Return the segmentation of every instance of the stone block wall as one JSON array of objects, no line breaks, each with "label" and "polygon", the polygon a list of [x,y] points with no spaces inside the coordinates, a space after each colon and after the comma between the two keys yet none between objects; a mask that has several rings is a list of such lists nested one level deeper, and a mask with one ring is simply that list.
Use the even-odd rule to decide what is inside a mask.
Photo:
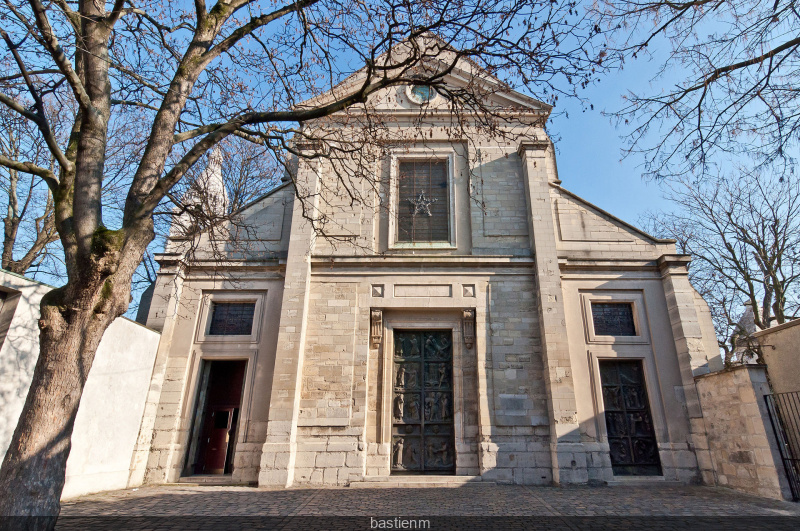
[{"label": "stone block wall", "polygon": [[491,419],[493,424],[491,432],[482,435],[480,451],[481,474],[487,479],[503,482],[523,484],[546,484],[552,481],[549,420],[547,410],[547,397],[543,376],[543,366],[534,280],[532,276],[528,278],[513,278],[490,281],[488,295],[490,306],[487,318],[487,360],[490,364],[488,377],[493,388]]},{"label": "stone block wall", "polygon": [[319,283],[312,286],[309,298],[308,330],[306,352],[303,371],[299,418],[301,423],[321,421],[328,423],[339,421],[345,425],[349,422],[352,399],[354,368],[353,363],[354,345],[357,340],[355,327],[357,310],[356,291],[357,283]]},{"label": "stone block wall", "polygon": [[[374,184],[360,177],[358,171],[354,168],[349,170],[338,166],[347,162],[340,161],[335,172],[329,168],[330,161],[324,164],[319,174],[318,195],[316,200],[319,216],[318,226],[327,237],[317,238],[314,244],[313,254],[323,256],[347,256],[368,254],[373,245],[373,218],[377,207],[372,204],[373,188]],[[354,202],[351,193],[355,193],[358,197]],[[347,182],[341,180],[346,178]]]},{"label": "stone block wall", "polygon": [[589,481],[593,484],[601,484],[613,478],[612,465],[610,458],[610,449],[608,443],[604,441],[602,442],[594,440],[584,440],[583,444],[586,451],[587,471]]},{"label": "stone block wall", "polygon": [[516,254],[530,254],[528,243],[528,226],[524,190],[524,185],[519,158],[511,147],[484,147],[480,149],[480,158],[472,168],[473,193],[481,207],[473,210],[473,242],[475,254],[484,254],[495,253],[502,249],[504,253],[510,251]]},{"label": "stone block wall", "polygon": [[790,494],[763,396],[770,393],[765,367],[746,365],[698,377],[696,383],[703,413],[713,472],[717,484],[739,491],[760,496],[779,499],[790,499]]},{"label": "stone block wall", "polygon": [[532,277],[528,279],[495,280],[490,283],[489,344],[492,360],[491,370],[495,393],[494,413],[496,424],[500,426],[527,426],[548,425],[546,405],[547,397],[542,375],[541,341],[538,332],[538,318]]},{"label": "stone block wall", "polygon": [[800,342],[800,318],[753,334],[762,346],[762,355],[768,368],[771,387],[775,393],[800,392],[800,372],[798,368],[797,346]]},{"label": "stone block wall", "polygon": [[345,485],[364,476],[366,452],[365,435],[366,405],[366,382],[369,316],[369,310],[362,310],[358,295],[365,296],[367,288],[358,283],[342,281],[338,282],[312,282],[310,287],[305,357],[302,369],[294,475],[294,481],[299,484]]},{"label": "stone block wall", "polygon": [[299,484],[326,485],[346,485],[353,481],[363,478],[365,461],[365,444],[363,440],[363,427],[299,427],[298,432],[297,452],[295,458],[294,481]]},{"label": "stone block wall", "polygon": [[491,442],[481,442],[481,476],[487,480],[504,483],[548,485],[553,481],[552,470],[552,460],[550,448],[550,426],[518,426],[516,427],[498,427],[492,435]]}]

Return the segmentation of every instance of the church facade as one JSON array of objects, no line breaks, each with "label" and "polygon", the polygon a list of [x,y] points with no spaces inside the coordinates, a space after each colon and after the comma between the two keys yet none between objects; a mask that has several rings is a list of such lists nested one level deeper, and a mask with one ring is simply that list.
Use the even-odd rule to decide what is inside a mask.
[{"label": "church facade", "polygon": [[445,476],[526,484],[611,482],[633,477],[693,483],[703,480],[705,436],[694,377],[721,366],[707,307],[688,282],[689,257],[677,254],[673,242],[652,237],[569,192],[559,178],[553,146],[542,126],[551,109],[546,105],[514,92],[487,94],[498,107],[515,109],[520,123],[510,136],[456,137],[438,122],[436,93],[425,87],[392,87],[376,100],[376,111],[390,114],[399,129],[428,104],[427,121],[401,142],[383,148],[373,164],[377,185],[355,207],[344,198],[315,203],[318,212],[336,223],[333,237],[317,237],[303,213],[295,188],[325,191],[332,176],[324,162],[300,162],[292,179],[240,212],[252,231],[231,233],[222,253],[203,250],[211,239],[201,237],[189,261],[181,238],[173,235],[164,253],[146,325],[163,332],[134,463],[134,476],[152,484],[212,476],[223,482],[281,486],[308,484],[342,485],[410,476]]}]

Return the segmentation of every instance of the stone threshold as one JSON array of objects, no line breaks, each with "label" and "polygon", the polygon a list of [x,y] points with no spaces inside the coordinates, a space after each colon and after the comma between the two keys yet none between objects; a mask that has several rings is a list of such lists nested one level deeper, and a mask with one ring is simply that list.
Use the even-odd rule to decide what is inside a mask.
[{"label": "stone threshold", "polygon": [[169,483],[165,485],[184,486],[257,486],[257,482],[249,482],[235,481],[229,473],[224,475],[193,475],[179,478],[177,483]]},{"label": "stone threshold", "polygon": [[366,476],[360,481],[354,481],[349,484],[350,488],[396,488],[445,487],[460,487],[470,485],[475,485],[488,486],[497,484],[493,481],[484,480],[481,476],[467,476],[405,475],[403,476]]},{"label": "stone threshold", "polygon": [[662,476],[620,476],[606,482],[607,486],[657,486],[661,487],[668,486],[683,486],[686,484],[679,481],[673,480],[667,480]]}]

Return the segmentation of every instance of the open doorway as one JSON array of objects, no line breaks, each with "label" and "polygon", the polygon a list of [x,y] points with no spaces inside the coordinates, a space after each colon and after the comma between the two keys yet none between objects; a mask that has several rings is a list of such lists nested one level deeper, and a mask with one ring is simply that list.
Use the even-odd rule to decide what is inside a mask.
[{"label": "open doorway", "polygon": [[183,475],[232,474],[246,367],[246,360],[225,361],[219,360],[202,360],[200,367],[199,386],[194,413],[191,440]]}]

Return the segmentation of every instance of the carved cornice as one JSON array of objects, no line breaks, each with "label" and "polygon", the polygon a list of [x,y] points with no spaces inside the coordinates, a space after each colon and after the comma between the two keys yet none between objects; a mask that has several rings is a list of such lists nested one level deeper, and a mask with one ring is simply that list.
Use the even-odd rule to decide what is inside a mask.
[{"label": "carved cornice", "polygon": [[154,253],[154,259],[160,266],[164,267],[175,266],[183,262],[185,257],[183,253]]},{"label": "carved cornice", "polygon": [[658,258],[658,266],[662,274],[688,274],[688,268],[691,258],[689,255],[681,254],[665,254]]},{"label": "carved cornice", "polygon": [[560,270],[564,272],[573,271],[646,271],[659,272],[659,265],[656,259],[617,259],[601,258],[591,259],[583,257],[579,258],[562,257],[558,260]]},{"label": "carved cornice", "polygon": [[531,265],[535,263],[532,257],[480,255],[454,255],[432,254],[427,255],[398,253],[394,254],[365,256],[334,256],[322,255],[312,256],[310,260],[312,269],[324,270],[341,269],[374,269],[384,270],[388,267],[405,268],[413,268],[418,271],[420,267],[443,268],[467,268],[478,271],[482,268],[495,268],[500,267],[530,269]]}]

